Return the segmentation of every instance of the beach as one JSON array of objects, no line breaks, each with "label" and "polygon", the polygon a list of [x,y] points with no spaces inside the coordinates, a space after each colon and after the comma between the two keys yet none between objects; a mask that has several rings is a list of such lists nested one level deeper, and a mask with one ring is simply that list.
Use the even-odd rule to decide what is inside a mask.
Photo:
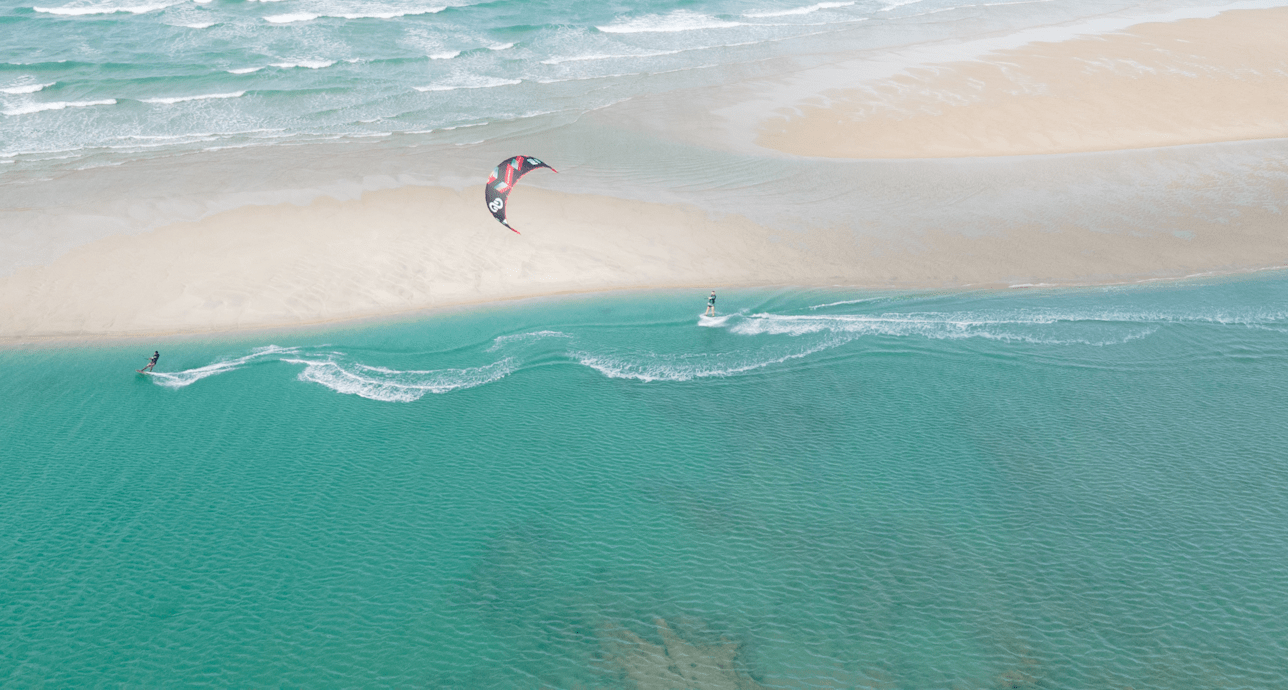
[{"label": "beach", "polygon": [[[775,82],[735,82],[714,93],[724,106],[660,95],[609,107],[550,133],[542,143],[574,161],[562,174],[531,175],[514,193],[512,218],[523,234],[510,233],[487,216],[478,184],[491,143],[466,157],[438,154],[451,186],[413,182],[340,195],[284,190],[217,206],[167,189],[164,164],[152,164],[153,185],[129,187],[128,172],[91,170],[43,184],[64,187],[59,199],[114,193],[107,214],[89,208],[74,217],[49,201],[8,209],[18,232],[9,270],[0,277],[0,337],[10,342],[44,338],[156,335],[308,324],[547,294],[645,288],[792,285],[907,289],[1120,283],[1288,266],[1288,236],[1277,200],[1288,190],[1283,171],[1284,57],[1279,45],[1288,9],[1216,12],[1210,17],[1139,23],[1122,30],[986,52],[969,61],[926,63],[953,51],[926,51],[894,74],[873,76],[862,59],[787,72]],[[662,174],[651,186],[606,183],[587,136],[618,137],[650,107],[691,108],[695,102],[705,110],[682,119],[714,145],[695,150],[677,128],[671,148],[657,147],[657,122],[630,135],[638,173]],[[664,179],[674,165],[687,170],[710,166],[712,178],[757,165],[742,188]],[[203,194],[233,190],[237,158],[231,158],[202,182]],[[203,170],[203,154],[184,154],[171,165]],[[58,246],[21,243],[34,236],[60,238]],[[141,215],[130,196],[155,199]],[[373,149],[362,160],[375,167],[383,150]],[[755,140],[751,154],[736,142]],[[273,190],[266,174],[259,190]],[[1213,196],[1214,187],[1238,192]]]},{"label": "beach", "polygon": [[[0,562],[0,685],[18,687],[378,687],[693,690],[953,688],[1173,690],[1288,687],[1288,428],[1282,422],[1288,379],[1288,6],[1260,1],[649,0],[627,4],[521,0],[277,0],[270,2],[55,0],[0,8]],[[516,155],[546,162],[496,196]]]}]

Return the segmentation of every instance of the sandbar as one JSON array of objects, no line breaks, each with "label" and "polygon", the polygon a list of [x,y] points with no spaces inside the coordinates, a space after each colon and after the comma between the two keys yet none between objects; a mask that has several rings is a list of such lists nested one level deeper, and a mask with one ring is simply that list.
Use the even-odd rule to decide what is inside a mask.
[{"label": "sandbar", "polygon": [[1211,18],[1140,24],[1121,32],[992,52],[975,60],[921,65],[891,77],[826,89],[800,102],[781,106],[762,121],[757,142],[765,147],[797,155],[844,158],[898,158],[1000,156],[1102,151],[1228,141],[1288,137],[1288,8],[1228,11]]}]

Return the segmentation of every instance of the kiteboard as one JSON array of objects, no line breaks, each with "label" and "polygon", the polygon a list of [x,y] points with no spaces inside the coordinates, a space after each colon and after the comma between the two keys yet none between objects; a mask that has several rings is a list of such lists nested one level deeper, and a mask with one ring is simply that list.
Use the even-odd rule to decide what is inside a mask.
[{"label": "kiteboard", "polygon": [[140,369],[141,370],[136,370],[137,373],[144,374],[153,374],[154,372],[147,371]]}]

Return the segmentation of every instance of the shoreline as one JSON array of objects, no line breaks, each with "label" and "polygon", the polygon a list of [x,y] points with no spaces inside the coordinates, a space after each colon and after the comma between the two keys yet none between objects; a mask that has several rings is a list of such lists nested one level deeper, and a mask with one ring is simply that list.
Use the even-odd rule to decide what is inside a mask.
[{"label": "shoreline", "polygon": [[413,308],[403,311],[336,318],[318,321],[203,330],[144,333],[113,333],[16,337],[0,336],[0,351],[83,346],[88,347],[131,344],[138,342],[171,342],[200,338],[224,340],[242,339],[262,335],[307,333],[311,331],[338,329],[356,329],[430,318],[454,312],[463,312],[472,307],[498,306],[531,300],[595,297],[633,293],[661,292],[692,290],[700,297],[704,290],[730,291],[765,289],[833,290],[872,293],[957,293],[990,292],[999,294],[1014,291],[1071,291],[1113,287],[1130,287],[1183,285],[1194,281],[1213,282],[1253,279],[1264,273],[1282,272],[1288,275],[1288,264],[1166,277],[1142,278],[1132,280],[1074,283],[1006,284],[1002,283],[968,284],[952,287],[902,287],[822,284],[772,283],[717,285],[668,285],[579,290],[514,296]]}]

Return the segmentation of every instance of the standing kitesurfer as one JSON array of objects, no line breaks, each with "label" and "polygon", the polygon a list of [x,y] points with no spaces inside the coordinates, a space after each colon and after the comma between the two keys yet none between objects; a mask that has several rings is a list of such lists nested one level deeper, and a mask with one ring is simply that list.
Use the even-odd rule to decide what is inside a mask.
[{"label": "standing kitesurfer", "polygon": [[705,314],[709,316],[714,316],[715,312],[716,292],[712,290],[708,299],[707,304],[707,310]]},{"label": "standing kitesurfer", "polygon": [[153,355],[150,359],[147,365],[139,371],[151,371],[157,363],[159,359],[159,351],[154,351]]}]

